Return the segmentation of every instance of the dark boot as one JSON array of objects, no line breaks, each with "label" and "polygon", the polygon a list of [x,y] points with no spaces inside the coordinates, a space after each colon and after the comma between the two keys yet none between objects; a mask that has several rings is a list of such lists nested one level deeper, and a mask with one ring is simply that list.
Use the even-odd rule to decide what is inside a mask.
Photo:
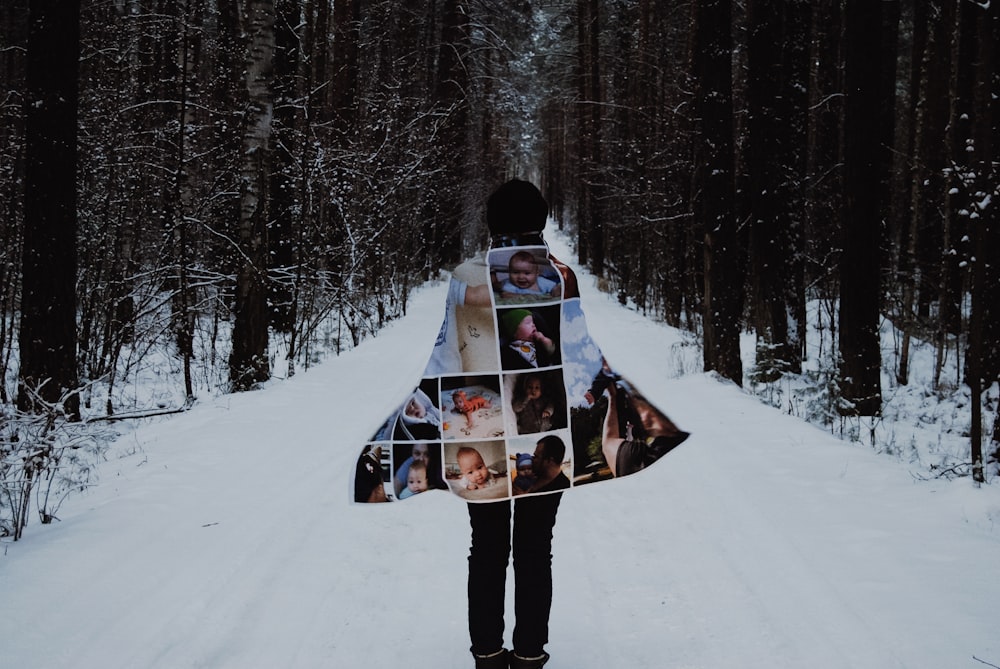
[{"label": "dark boot", "polygon": [[548,653],[543,652],[541,656],[529,658],[524,658],[514,653],[510,653],[510,669],[541,669],[550,657]]},{"label": "dark boot", "polygon": [[474,654],[475,662],[475,669],[508,669],[509,653],[505,648],[499,651],[489,655],[478,655]]}]

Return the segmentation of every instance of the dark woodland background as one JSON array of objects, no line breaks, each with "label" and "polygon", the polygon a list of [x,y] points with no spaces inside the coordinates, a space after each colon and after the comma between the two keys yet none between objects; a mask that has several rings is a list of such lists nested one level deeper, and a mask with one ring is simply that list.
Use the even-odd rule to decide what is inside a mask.
[{"label": "dark woodland background", "polygon": [[[837,371],[838,408],[845,414],[878,415],[882,400],[878,327],[887,318],[903,333],[893,371],[899,384],[907,383],[909,340],[934,341],[940,357],[961,356],[962,378],[977,399],[1000,374],[1000,230],[998,226],[998,10],[995,4],[965,0],[552,0],[548,1],[430,0],[421,3],[362,0],[2,0],[0,11],[0,398],[5,413],[59,411],[72,418],[136,411],[114,388],[140,380],[154,351],[169,351],[181,396],[194,400],[198,369],[219,368],[219,388],[246,390],[271,377],[277,341],[289,374],[356,343],[405,311],[409,290],[484,246],[483,202],[494,186],[515,175],[540,185],[558,225],[576,237],[579,257],[622,302],[700,337],[706,368],[742,384],[739,334],[756,332],[758,379],[802,370],[808,300],[830,305],[838,349],[826,352]],[[982,478],[980,401],[973,401],[972,460]],[[98,383],[105,406],[89,406]]]}]

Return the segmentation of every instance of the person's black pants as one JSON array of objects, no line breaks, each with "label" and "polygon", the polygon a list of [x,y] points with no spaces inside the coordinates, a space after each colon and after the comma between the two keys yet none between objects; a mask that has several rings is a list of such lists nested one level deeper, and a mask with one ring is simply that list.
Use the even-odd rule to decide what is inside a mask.
[{"label": "person's black pants", "polygon": [[513,545],[515,584],[515,626],[513,636],[513,649],[522,657],[540,656],[548,639],[548,624],[552,598],[551,541],[557,512],[562,492],[514,499],[513,530],[511,534],[511,505],[509,501],[492,503],[468,504],[472,534],[468,577],[469,627],[473,654],[484,655],[499,651],[503,645],[505,582],[508,560]]}]

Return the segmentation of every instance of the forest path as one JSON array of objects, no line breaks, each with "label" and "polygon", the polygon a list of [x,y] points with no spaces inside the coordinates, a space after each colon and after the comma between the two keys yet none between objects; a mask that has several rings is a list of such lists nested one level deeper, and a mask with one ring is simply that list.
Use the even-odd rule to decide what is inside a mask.
[{"label": "forest path", "polygon": [[[40,669],[350,667],[468,668],[465,591],[468,522],[464,504],[445,493],[426,494],[401,505],[349,506],[349,480],[362,442],[417,381],[439,325],[446,285],[417,290],[407,316],[349,353],[259,392],[222,397],[122,438],[101,470],[101,485],[63,505],[60,524],[32,527],[0,557],[1,664]],[[1000,656],[994,625],[998,580],[985,576],[1000,562],[1000,538],[990,519],[1000,519],[998,486],[975,491],[965,482],[916,482],[900,464],[765,407],[735,387],[700,373],[674,378],[688,356],[680,336],[594,292],[591,278],[580,275],[590,330],[610,361],[694,436],[647,473],[567,492],[559,514],[554,545],[555,589],[549,667],[620,669],[799,669],[974,668],[973,654],[997,664]]]}]

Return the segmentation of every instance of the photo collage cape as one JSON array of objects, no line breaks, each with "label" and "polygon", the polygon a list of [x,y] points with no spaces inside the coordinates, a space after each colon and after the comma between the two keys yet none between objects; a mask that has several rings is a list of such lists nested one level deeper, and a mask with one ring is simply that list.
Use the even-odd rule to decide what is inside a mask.
[{"label": "photo collage cape", "polygon": [[625,475],[646,468],[688,437],[612,368],[588,333],[573,272],[551,256],[540,236],[534,236],[530,245],[494,245],[485,257],[468,261],[457,267],[450,282],[445,318],[424,373],[405,401],[386,419],[363,448],[354,472],[353,501],[361,503],[403,500],[428,490],[447,490],[470,502],[490,502],[522,495],[545,494]]}]

